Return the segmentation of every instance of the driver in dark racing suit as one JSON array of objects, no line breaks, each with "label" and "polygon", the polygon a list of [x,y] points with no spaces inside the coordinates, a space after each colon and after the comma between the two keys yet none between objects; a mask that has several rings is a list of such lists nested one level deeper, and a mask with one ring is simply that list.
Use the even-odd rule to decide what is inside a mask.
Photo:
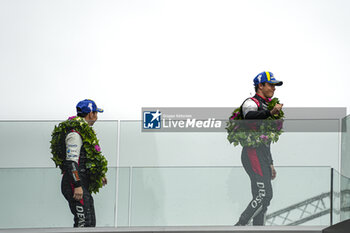
[{"label": "driver in dark racing suit", "polygon": [[[247,225],[253,218],[253,225],[264,225],[265,219],[265,214],[272,198],[272,190],[271,179],[276,178],[276,172],[274,168],[270,149],[270,145],[261,145],[257,148],[249,147],[243,147],[241,157],[242,164],[251,181],[251,190],[253,198],[249,203],[245,210],[244,210],[235,226],[240,226]],[[276,80],[271,72],[263,72],[254,77],[254,83],[256,92],[255,96],[244,101],[241,109],[244,119],[266,119],[273,114],[277,114],[282,108],[283,104],[277,104],[270,112],[268,109],[268,99],[274,96],[275,86],[281,86],[284,82]]]},{"label": "driver in dark racing suit", "polygon": [[[67,135],[65,139],[66,149],[66,157],[63,168],[64,172],[61,184],[61,191],[68,203],[71,211],[74,216],[74,227],[96,227],[96,222],[93,197],[89,191],[89,172],[85,164],[87,160],[82,138],[78,131],[72,130]],[[82,100],[77,105],[77,115],[82,117],[91,127],[97,119],[97,112],[103,112],[103,110],[98,108],[93,100]],[[106,178],[102,178],[105,185],[107,182]]]}]

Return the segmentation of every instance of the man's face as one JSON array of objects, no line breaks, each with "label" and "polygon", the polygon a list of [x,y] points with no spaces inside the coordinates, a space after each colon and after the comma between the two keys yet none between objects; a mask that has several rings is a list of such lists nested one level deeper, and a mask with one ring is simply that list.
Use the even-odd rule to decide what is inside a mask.
[{"label": "man's face", "polygon": [[269,83],[265,83],[265,85],[259,84],[260,85],[260,89],[262,93],[264,96],[264,97],[268,98],[272,98],[274,94],[275,89],[275,85]]},{"label": "man's face", "polygon": [[87,118],[85,118],[89,125],[91,126],[96,122],[98,118],[97,114],[99,113],[96,112],[91,112],[85,117]]}]

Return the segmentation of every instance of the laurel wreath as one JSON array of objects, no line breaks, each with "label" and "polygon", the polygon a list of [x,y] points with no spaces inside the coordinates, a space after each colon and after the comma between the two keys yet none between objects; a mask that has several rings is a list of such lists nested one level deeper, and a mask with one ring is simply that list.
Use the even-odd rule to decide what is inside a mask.
[{"label": "laurel wreath", "polygon": [[[244,120],[241,107],[234,110],[227,123],[226,129],[228,134],[227,138],[229,142],[235,146],[241,145],[243,147],[251,147],[256,148],[263,144],[267,145],[273,142],[274,143],[278,141],[279,137],[282,133],[284,113],[282,109],[278,114],[271,116],[264,120]],[[268,103],[268,110],[272,110],[276,104],[280,103],[278,98],[272,98]]]},{"label": "laurel wreath", "polygon": [[96,194],[103,185],[102,179],[104,178],[107,171],[107,162],[106,158],[102,155],[98,140],[96,134],[92,128],[87,123],[83,118],[74,116],[69,118],[68,120],[61,122],[57,127],[56,125],[52,133],[51,147],[52,159],[57,167],[61,167],[60,168],[63,173],[63,162],[66,157],[66,150],[65,139],[67,134],[73,129],[79,132],[82,138],[83,142],[83,146],[86,152],[87,161],[86,163],[86,167],[88,171],[90,179],[89,191]]}]

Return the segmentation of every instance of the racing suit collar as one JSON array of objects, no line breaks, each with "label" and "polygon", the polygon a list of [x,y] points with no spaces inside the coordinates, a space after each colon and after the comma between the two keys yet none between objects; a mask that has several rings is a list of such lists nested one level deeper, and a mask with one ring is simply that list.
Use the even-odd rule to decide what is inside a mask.
[{"label": "racing suit collar", "polygon": [[270,102],[269,101],[269,100],[263,97],[256,93],[255,96],[256,98],[261,100],[265,102],[266,103]]}]

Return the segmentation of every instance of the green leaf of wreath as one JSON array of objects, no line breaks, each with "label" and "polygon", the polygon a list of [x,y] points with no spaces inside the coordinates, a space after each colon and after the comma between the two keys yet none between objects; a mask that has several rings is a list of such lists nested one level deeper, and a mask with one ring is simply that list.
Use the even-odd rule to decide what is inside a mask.
[{"label": "green leaf of wreath", "polygon": [[[263,144],[268,144],[272,142],[278,142],[279,138],[283,131],[282,130],[284,114],[282,110],[276,115],[270,117],[263,121],[259,124],[257,129],[249,128],[249,122],[247,123],[243,120],[241,108],[236,108],[233,112],[226,124],[227,125],[226,129],[228,134],[227,138],[229,142],[235,146],[241,145],[242,147],[246,146],[253,147],[257,147]],[[271,110],[273,109],[275,105],[280,103],[278,98],[273,98],[268,104],[268,109]]]},{"label": "green leaf of wreath", "polygon": [[51,146],[50,146],[53,157],[51,158],[54,162],[57,168],[59,166],[63,173],[63,162],[66,156],[66,152],[65,139],[67,134],[73,129],[79,132],[82,137],[84,150],[85,149],[87,158],[86,167],[90,172],[90,184],[89,191],[93,193],[97,193],[102,186],[103,182],[102,181],[108,169],[107,166],[107,161],[100,151],[97,151],[96,147],[97,145],[99,149],[99,142],[93,129],[85,122],[83,118],[79,117],[75,117],[67,120],[54,127],[52,134]]}]

